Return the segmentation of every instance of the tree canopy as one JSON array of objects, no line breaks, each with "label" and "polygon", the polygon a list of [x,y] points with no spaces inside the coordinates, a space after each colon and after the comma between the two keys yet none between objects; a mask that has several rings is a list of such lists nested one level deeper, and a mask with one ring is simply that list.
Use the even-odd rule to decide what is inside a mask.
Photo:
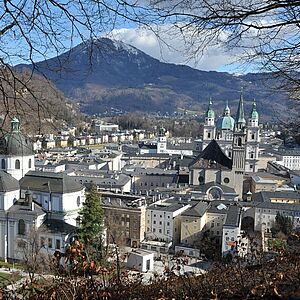
[{"label": "tree canopy", "polygon": [[94,184],[86,194],[86,198],[84,203],[82,209],[79,214],[81,223],[78,232],[80,240],[87,246],[91,246],[96,243],[101,242],[102,234],[103,216],[103,212],[101,204],[101,200],[100,195],[97,191],[97,188]]}]

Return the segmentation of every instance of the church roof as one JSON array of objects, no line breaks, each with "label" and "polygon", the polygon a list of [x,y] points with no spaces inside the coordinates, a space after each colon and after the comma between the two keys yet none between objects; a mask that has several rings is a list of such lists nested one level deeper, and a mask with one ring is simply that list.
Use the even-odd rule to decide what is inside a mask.
[{"label": "church roof", "polygon": [[18,190],[20,189],[19,181],[12,176],[8,173],[2,170],[0,170],[0,192],[6,192]]},{"label": "church roof", "polygon": [[236,119],[236,123],[240,124],[244,124],[246,123],[245,118],[244,111],[243,96],[243,92],[242,90],[239,103],[238,108]]},{"label": "church roof", "polygon": [[68,234],[74,232],[77,228],[74,226],[67,223],[62,220],[56,219],[46,219],[43,223],[40,228],[41,231],[46,230],[44,231],[55,232],[66,233]]},{"label": "church roof", "polygon": [[0,140],[0,154],[15,156],[27,156],[32,155],[34,154],[33,149],[33,145],[29,138],[21,133],[20,130],[19,120],[17,118],[13,118],[11,122],[11,132],[3,136]]},{"label": "church roof", "polygon": [[76,182],[74,178],[63,173],[44,172],[34,171],[29,171],[20,181],[20,185],[23,190],[28,189],[34,192],[34,191],[47,192],[51,191],[53,193],[60,193],[58,194],[77,192],[82,190],[85,188],[80,183]]},{"label": "church roof", "polygon": [[256,102],[254,99],[252,106],[251,117],[252,119],[256,119],[256,121],[259,117],[258,113],[256,109]]},{"label": "church roof", "polygon": [[215,114],[212,108],[212,101],[210,101],[209,104],[208,108],[207,113],[206,113],[208,118],[214,118],[215,116]]},{"label": "church roof", "polygon": [[224,130],[229,129],[227,130],[232,130],[234,129],[235,119],[230,116],[222,116],[217,120],[216,127],[218,129]]},{"label": "church roof", "polygon": [[[192,162],[190,166],[190,168],[220,168],[224,167],[230,169],[232,168],[232,160],[226,156],[218,144],[215,140],[212,140],[208,145]],[[206,163],[198,163],[202,160],[206,161]]]}]

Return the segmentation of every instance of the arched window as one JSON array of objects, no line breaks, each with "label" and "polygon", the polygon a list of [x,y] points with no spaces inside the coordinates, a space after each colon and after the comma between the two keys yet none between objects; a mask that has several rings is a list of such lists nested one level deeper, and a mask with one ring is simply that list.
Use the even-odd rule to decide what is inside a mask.
[{"label": "arched window", "polygon": [[80,204],[80,196],[78,196],[77,199],[77,205],[79,208]]},{"label": "arched window", "polygon": [[32,161],[33,160],[29,159],[28,164],[28,165],[29,170],[32,166]]},{"label": "arched window", "polygon": [[238,146],[242,146],[242,139],[240,138],[238,138]]},{"label": "arched window", "polygon": [[17,159],[15,162],[15,169],[20,169],[20,160]]},{"label": "arched window", "polygon": [[21,235],[25,235],[25,221],[22,219],[20,219],[18,223],[18,234]]},{"label": "arched window", "polygon": [[6,169],[6,164],[5,159],[2,159],[1,162],[1,167],[2,169]]}]

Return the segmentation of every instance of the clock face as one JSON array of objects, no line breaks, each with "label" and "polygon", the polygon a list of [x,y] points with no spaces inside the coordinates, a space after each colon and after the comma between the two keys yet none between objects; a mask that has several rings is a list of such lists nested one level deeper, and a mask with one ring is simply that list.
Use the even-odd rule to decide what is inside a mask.
[{"label": "clock face", "polygon": [[221,199],[221,191],[217,188],[211,188],[208,194],[209,199],[213,200],[217,200]]}]

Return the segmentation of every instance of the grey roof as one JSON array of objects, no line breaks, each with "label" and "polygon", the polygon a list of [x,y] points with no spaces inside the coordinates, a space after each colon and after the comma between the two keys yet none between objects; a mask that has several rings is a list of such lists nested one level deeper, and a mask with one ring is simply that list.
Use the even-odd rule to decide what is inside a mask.
[{"label": "grey roof", "polygon": [[63,173],[43,172],[35,171],[29,171],[20,181],[21,189],[28,189],[32,191],[49,192],[62,194],[65,193],[70,193],[80,191],[84,188],[81,184],[76,182],[72,177],[67,175]]},{"label": "grey roof", "polygon": [[149,209],[159,211],[174,212],[182,208],[188,204],[185,203],[174,203],[176,204],[166,205],[160,205],[156,204],[152,205],[149,206]]},{"label": "grey roof", "polygon": [[0,170],[0,192],[6,192],[18,190],[20,189],[20,185],[18,180],[17,180],[12,176],[8,173],[2,170]]},{"label": "grey roof", "polygon": [[300,205],[298,204],[283,203],[273,202],[263,202],[259,203],[254,203],[254,206],[257,208],[273,209],[280,210],[285,210],[295,212],[299,212],[300,210]]},{"label": "grey roof", "polygon": [[300,194],[299,192],[291,191],[273,191],[275,192],[269,191],[261,191],[261,192],[253,194],[252,199],[257,202],[271,202],[271,198],[282,199],[287,199],[300,200]]},{"label": "grey roof", "polygon": [[[222,200],[214,200],[209,203],[209,207],[207,211],[209,213],[227,214],[228,210],[231,205],[237,205],[238,203],[234,201]],[[220,209],[218,208],[220,204],[225,205],[226,208],[222,209]]]},{"label": "grey roof", "polygon": [[178,150],[194,150],[194,148],[195,148],[193,143],[183,143],[175,144],[175,145],[171,143],[167,143],[167,149]]},{"label": "grey roof", "polygon": [[[130,180],[131,182],[131,177],[127,175],[123,174],[109,175],[111,174],[104,174],[98,173],[98,177],[96,172],[90,172],[76,171],[76,176],[71,176],[77,181],[82,181],[83,184],[89,183],[93,183],[100,187],[101,188],[122,187],[128,183]],[[91,175],[94,173],[96,175]]]},{"label": "grey roof", "polygon": [[201,217],[205,214],[205,213],[208,207],[208,203],[204,202],[200,201],[202,202],[199,202],[194,206],[182,213],[182,216]]},{"label": "grey roof", "polygon": [[225,226],[229,226],[238,227],[239,225],[241,212],[241,208],[236,205],[230,205],[228,209],[226,219],[224,225]]},{"label": "grey roof", "polygon": [[41,205],[35,202],[33,202],[33,211],[32,208],[23,200],[25,199],[20,199],[22,200],[19,200],[13,205],[9,208],[9,212],[15,213],[26,214],[31,214],[42,215],[46,213],[44,209],[41,206]]},{"label": "grey roof", "polygon": [[224,193],[225,194],[237,194],[235,190],[233,188],[223,185],[219,184],[215,182],[209,182],[202,185],[197,186],[194,190],[199,190],[205,193],[206,191],[212,187],[216,186],[220,188]]},{"label": "grey roof", "polygon": [[19,132],[12,132],[7,134],[0,139],[0,154],[8,155],[21,156],[25,156],[34,155],[33,149],[33,145],[29,138],[18,131]]},{"label": "grey roof", "polygon": [[40,227],[40,230],[44,230],[52,232],[57,232],[70,234],[69,233],[75,232],[76,228],[76,227],[67,223],[62,220],[56,219],[46,219]]}]

